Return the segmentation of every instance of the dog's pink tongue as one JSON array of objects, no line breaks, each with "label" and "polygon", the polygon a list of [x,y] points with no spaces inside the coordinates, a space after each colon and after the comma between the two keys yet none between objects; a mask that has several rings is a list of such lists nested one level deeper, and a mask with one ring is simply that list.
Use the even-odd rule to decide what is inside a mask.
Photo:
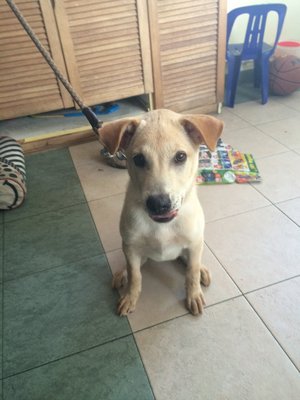
[{"label": "dog's pink tongue", "polygon": [[160,215],[157,215],[153,216],[153,218],[158,220],[161,219],[166,219],[171,218],[176,216],[178,212],[178,210],[173,210],[168,213]]}]

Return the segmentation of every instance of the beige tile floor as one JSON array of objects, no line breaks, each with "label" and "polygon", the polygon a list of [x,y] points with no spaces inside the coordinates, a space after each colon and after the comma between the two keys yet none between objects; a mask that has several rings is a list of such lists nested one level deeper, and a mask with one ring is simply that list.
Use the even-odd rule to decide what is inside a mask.
[{"label": "beige tile floor", "polygon": [[[128,317],[156,399],[199,399],[203,400],[228,399],[271,399],[300,399],[300,149],[300,117],[299,92],[286,99],[272,99],[264,106],[254,101],[235,105],[234,109],[225,109],[219,117],[225,121],[224,140],[240,150],[252,152],[257,161],[263,179],[262,183],[250,185],[203,186],[197,189],[207,219],[204,261],[213,273],[212,285],[205,289],[207,305],[203,316],[195,318],[189,315],[184,306],[184,267],[177,262],[155,263],[149,261],[143,268],[143,291],[136,311]],[[113,272],[125,266],[118,225],[127,179],[127,172],[109,167],[102,163],[98,155],[99,149],[95,142],[79,146],[74,146],[70,150],[110,265]]]}]

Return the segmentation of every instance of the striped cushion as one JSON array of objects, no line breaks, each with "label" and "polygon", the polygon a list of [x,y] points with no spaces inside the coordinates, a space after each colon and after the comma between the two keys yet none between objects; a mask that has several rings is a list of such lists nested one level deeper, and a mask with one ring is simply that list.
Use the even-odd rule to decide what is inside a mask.
[{"label": "striped cushion", "polygon": [[26,177],[24,156],[22,148],[15,140],[9,137],[0,137],[0,209],[5,210],[15,208],[21,205],[25,199],[26,191]]}]

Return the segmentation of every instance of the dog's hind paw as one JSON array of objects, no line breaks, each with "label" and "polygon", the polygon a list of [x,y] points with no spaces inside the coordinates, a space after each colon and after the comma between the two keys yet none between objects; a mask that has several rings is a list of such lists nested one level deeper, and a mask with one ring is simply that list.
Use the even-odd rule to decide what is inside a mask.
[{"label": "dog's hind paw", "polygon": [[122,297],[121,298],[118,305],[117,313],[121,316],[125,316],[134,311],[136,305],[137,299],[133,298],[134,297],[129,294],[127,294]]},{"label": "dog's hind paw", "polygon": [[201,268],[201,276],[200,280],[201,284],[202,284],[206,287],[210,285],[211,281],[211,274],[207,268],[203,266]]},{"label": "dog's hind paw", "polygon": [[112,284],[112,288],[115,289],[119,289],[126,286],[127,284],[127,271],[128,270],[124,269],[123,270],[116,272],[113,277]]}]

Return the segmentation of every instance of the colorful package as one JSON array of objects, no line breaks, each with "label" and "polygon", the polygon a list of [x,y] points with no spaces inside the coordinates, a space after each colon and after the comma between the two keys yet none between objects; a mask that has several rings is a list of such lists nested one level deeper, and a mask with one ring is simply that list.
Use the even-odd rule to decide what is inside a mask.
[{"label": "colorful package", "polygon": [[261,181],[258,169],[252,155],[243,153],[232,148],[232,146],[224,143],[220,138],[217,145],[216,151],[212,152],[204,145],[201,145],[199,151],[199,168],[196,180],[196,184],[227,184],[235,182],[240,183],[257,182]]}]

